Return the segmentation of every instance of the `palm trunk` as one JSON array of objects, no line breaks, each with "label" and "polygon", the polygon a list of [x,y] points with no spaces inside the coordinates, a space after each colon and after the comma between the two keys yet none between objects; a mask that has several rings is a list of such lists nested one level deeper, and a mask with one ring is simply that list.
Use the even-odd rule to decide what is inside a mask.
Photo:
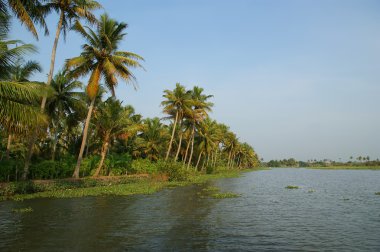
[{"label": "palm trunk", "polygon": [[[55,59],[56,55],[56,51],[58,44],[59,38],[63,23],[64,15],[65,14],[61,11],[59,22],[57,28],[54,42],[52,50],[51,60],[50,64],[50,68],[46,85],[50,86],[52,78],[54,70]],[[31,158],[33,154],[33,146],[37,138],[37,129],[34,129],[28,145],[28,149],[25,161],[24,167],[24,171],[22,177],[23,180],[27,180],[26,179],[28,175]],[[46,105],[47,96],[44,96],[41,103],[41,110],[43,113]]]},{"label": "palm trunk", "polygon": [[188,170],[189,168],[191,163],[194,147],[194,141],[195,135],[194,137],[195,133],[194,135],[195,131],[195,125],[193,125],[192,134],[193,138],[192,136],[191,149],[189,159],[187,167]]},{"label": "palm trunk", "polygon": [[165,162],[168,158],[171,150],[172,144],[174,137],[175,132],[178,118],[178,112],[177,110],[176,115],[173,127],[172,134],[171,133],[171,138],[168,149],[165,159]]},{"label": "palm trunk", "polygon": [[58,141],[58,134],[57,129],[54,134],[54,139],[52,151],[52,161],[56,160],[55,159],[56,149]]},{"label": "palm trunk", "polygon": [[190,147],[192,136],[191,134],[189,140],[190,141],[188,141],[185,154],[183,161],[184,166],[185,165],[187,160],[188,152],[188,151]]},{"label": "palm trunk", "polygon": [[198,166],[202,155],[203,153],[203,151],[201,151],[198,157],[198,158],[195,169],[197,171],[198,170]]},{"label": "palm trunk", "polygon": [[178,159],[179,154],[181,149],[182,140],[183,136],[182,127],[182,122],[181,120],[180,127],[180,137],[178,147],[174,161],[177,161]]},{"label": "palm trunk", "polygon": [[96,98],[93,98],[90,105],[85,123],[85,126],[83,132],[83,136],[80,151],[79,153],[77,162],[73,175],[74,178],[79,178],[79,172],[81,163],[83,156],[84,149],[85,149],[88,131],[90,121],[92,112],[94,107],[95,99]]},{"label": "palm trunk", "polygon": [[109,141],[108,138],[110,137],[106,136],[105,141],[103,144],[101,154],[101,159],[97,169],[94,175],[92,176],[96,177],[98,176],[100,172],[104,162],[107,152],[109,143],[107,142]]},{"label": "palm trunk", "polygon": [[229,169],[231,160],[232,149],[229,153],[227,166]]},{"label": "palm trunk", "polygon": [[7,145],[6,154],[6,160],[9,160],[10,156],[10,150],[12,139],[12,134],[9,134],[8,137]]},{"label": "palm trunk", "polygon": [[[61,12],[59,22],[57,28],[54,42],[52,50],[51,60],[50,63],[50,68],[46,85],[50,86],[53,77],[55,61],[56,56],[56,52],[58,44],[59,38],[61,31],[63,23],[64,16],[64,12],[62,10]],[[41,106],[41,110],[44,111],[46,103],[47,98],[45,95],[42,100]]]}]

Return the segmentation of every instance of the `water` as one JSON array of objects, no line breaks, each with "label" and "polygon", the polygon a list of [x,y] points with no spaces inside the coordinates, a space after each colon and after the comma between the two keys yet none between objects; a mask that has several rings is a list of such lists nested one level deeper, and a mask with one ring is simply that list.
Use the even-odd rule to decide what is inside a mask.
[{"label": "water", "polygon": [[[250,172],[239,178],[217,180],[203,186],[192,186],[165,190],[152,195],[141,195],[129,197],[92,197],[68,199],[38,199],[19,202],[0,202],[0,251],[191,251],[380,251],[380,197],[374,194],[380,191],[380,171],[336,170],[275,169],[267,171]],[[236,192],[243,195],[239,198],[215,199],[201,197],[202,189],[210,185],[220,187],[222,191]],[[33,207],[33,213],[13,213],[13,208]],[[288,185],[298,185],[300,189],[292,190],[284,189]]]}]

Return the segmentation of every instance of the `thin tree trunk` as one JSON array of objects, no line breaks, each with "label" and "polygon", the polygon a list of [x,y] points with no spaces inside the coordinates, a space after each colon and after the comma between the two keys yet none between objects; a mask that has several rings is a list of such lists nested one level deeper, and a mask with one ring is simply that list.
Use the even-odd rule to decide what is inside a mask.
[{"label": "thin tree trunk", "polygon": [[[53,75],[55,62],[56,52],[56,51],[58,44],[59,38],[61,31],[63,23],[64,15],[65,14],[61,11],[60,17],[57,28],[54,42],[52,50],[51,60],[50,64],[50,68],[46,85],[50,86]],[[28,145],[28,149],[25,161],[24,167],[24,171],[22,176],[22,180],[26,180],[26,179],[28,175],[31,158],[33,154],[33,146],[35,142],[37,139],[37,129],[34,129]],[[44,96],[41,103],[41,112],[45,112],[44,111],[46,104],[47,97],[45,96]]]},{"label": "thin tree trunk", "polygon": [[178,147],[174,161],[177,161],[178,159],[178,158],[181,148],[182,141],[183,137],[182,126],[182,122],[181,120],[180,127],[180,137]]},{"label": "thin tree trunk", "polygon": [[195,131],[195,125],[193,125],[192,133],[193,137],[192,138],[191,148],[188,164],[187,168],[188,170],[191,164],[192,157],[194,148],[194,141],[195,135],[194,137],[195,133],[194,135]]},{"label": "thin tree trunk", "polygon": [[55,159],[56,149],[58,141],[58,134],[57,129],[54,134],[54,139],[52,151],[52,161],[56,160]]},{"label": "thin tree trunk", "polygon": [[[62,11],[61,10],[59,22],[57,28],[54,42],[52,50],[50,65],[50,71],[49,69],[48,79],[46,85],[50,86],[53,77],[55,62],[56,56],[56,52],[58,44],[59,38],[61,31],[63,23],[64,16],[64,12]],[[41,106],[41,110],[44,111],[46,103],[47,98],[45,95],[42,100]]]},{"label": "thin tree trunk", "polygon": [[197,171],[198,170],[198,166],[202,155],[203,154],[203,150],[202,150],[199,155],[198,158],[195,169]]},{"label": "thin tree trunk", "polygon": [[232,149],[229,153],[227,166],[229,169],[231,160]]},{"label": "thin tree trunk", "polygon": [[175,119],[172,132],[171,137],[171,138],[168,149],[165,159],[165,162],[168,158],[171,150],[173,139],[174,139],[174,135],[176,130],[176,128],[178,117],[178,112],[177,110]]},{"label": "thin tree trunk", "polygon": [[190,135],[189,141],[188,141],[185,154],[183,161],[184,166],[185,165],[187,160],[188,152],[189,148],[191,143],[192,135]]},{"label": "thin tree trunk", "polygon": [[100,172],[104,162],[107,152],[109,143],[108,142],[108,137],[106,137],[106,139],[102,147],[101,158],[100,162],[94,175],[92,176],[96,177],[98,176]]},{"label": "thin tree trunk", "polygon": [[96,98],[93,98],[90,105],[85,123],[85,126],[83,132],[83,136],[80,151],[79,153],[77,162],[73,175],[74,178],[79,178],[79,172],[81,163],[83,156],[84,149],[86,145],[87,135],[92,112],[94,107],[95,99]]},{"label": "thin tree trunk", "polygon": [[6,160],[9,160],[10,156],[10,150],[12,139],[12,134],[9,134],[8,137],[7,145],[6,154]]}]

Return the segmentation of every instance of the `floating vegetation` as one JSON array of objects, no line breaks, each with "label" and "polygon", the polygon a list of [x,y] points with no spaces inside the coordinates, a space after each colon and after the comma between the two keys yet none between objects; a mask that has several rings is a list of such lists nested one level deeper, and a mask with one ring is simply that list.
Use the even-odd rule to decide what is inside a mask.
[{"label": "floating vegetation", "polygon": [[284,188],[289,189],[299,189],[300,187],[299,186],[289,185]]},{"label": "floating vegetation", "polygon": [[232,198],[236,198],[241,196],[241,194],[238,194],[230,192],[227,192],[223,193],[216,193],[211,195],[211,197],[212,197],[216,199]]},{"label": "floating vegetation", "polygon": [[344,202],[345,201],[351,200],[348,198],[343,198]]},{"label": "floating vegetation", "polygon": [[380,192],[376,192],[375,195],[379,195],[380,197]]},{"label": "floating vegetation", "polygon": [[202,191],[207,192],[215,192],[220,190],[218,189],[220,188],[211,186],[203,189],[202,190]]},{"label": "floating vegetation", "polygon": [[312,193],[316,191],[314,189],[310,189],[309,188],[308,193]]},{"label": "floating vegetation", "polygon": [[26,207],[28,208],[13,209],[12,208],[12,212],[19,213],[26,213],[31,212],[34,210],[30,207]]}]

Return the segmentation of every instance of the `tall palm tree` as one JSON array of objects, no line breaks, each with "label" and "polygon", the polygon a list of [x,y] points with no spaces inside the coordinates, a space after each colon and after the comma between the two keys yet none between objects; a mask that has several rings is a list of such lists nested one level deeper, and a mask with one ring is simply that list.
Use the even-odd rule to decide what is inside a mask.
[{"label": "tall palm tree", "polygon": [[194,86],[192,92],[192,96],[193,108],[192,113],[188,115],[188,120],[190,120],[192,125],[192,136],[190,154],[187,166],[188,170],[191,164],[194,147],[195,131],[197,125],[201,122],[208,116],[208,112],[211,112],[211,108],[214,104],[210,102],[207,100],[214,96],[210,95],[207,95],[203,94],[204,89],[197,86]]},{"label": "tall palm tree", "polygon": [[[67,33],[67,32],[71,27],[73,21],[78,22],[78,20],[83,19],[91,23],[95,23],[96,19],[92,11],[99,9],[102,7],[97,1],[91,0],[50,0],[45,4],[44,8],[50,11],[56,11],[59,16],[59,18],[52,50],[50,63],[50,67],[48,75],[47,85],[50,85],[53,77],[55,61],[56,54],[59,38],[62,31],[65,38]],[[46,98],[43,98],[41,105],[41,109],[44,110],[46,101]]]},{"label": "tall palm tree", "polygon": [[173,91],[169,90],[164,90],[164,96],[165,100],[161,102],[161,105],[164,106],[164,113],[168,114],[170,119],[173,119],[173,127],[169,144],[165,159],[166,161],[168,158],[171,150],[174,137],[177,126],[177,122],[180,121],[180,128],[179,126],[180,134],[180,139],[176,156],[175,159],[176,161],[180,150],[182,138],[182,131],[181,127],[183,118],[185,113],[190,113],[192,104],[191,96],[191,92],[186,90],[184,86],[180,85],[180,83],[176,83],[176,87]]},{"label": "tall palm tree", "polygon": [[[46,4],[40,7],[43,9],[44,15],[52,11],[56,11],[59,15],[59,19],[57,27],[54,41],[52,51],[50,63],[50,67],[48,75],[48,79],[46,85],[50,86],[53,77],[56,53],[57,49],[59,38],[62,31],[65,37],[68,30],[71,26],[71,25],[74,20],[78,23],[78,20],[82,18],[91,23],[95,23],[96,19],[91,11],[101,8],[101,6],[98,2],[91,0],[48,0]],[[25,160],[24,169],[24,173],[23,178],[26,178],[29,168],[30,162],[33,152],[33,146],[37,136],[37,132],[34,132],[31,137],[29,141],[28,149],[27,154]],[[41,103],[41,111],[43,112],[45,108],[46,104],[47,97],[44,96]],[[29,1],[27,0],[11,0],[14,1]]]},{"label": "tall palm tree", "polygon": [[66,61],[66,67],[72,70],[73,77],[78,77],[86,75],[90,72],[90,78],[87,86],[86,91],[91,101],[88,112],[83,133],[83,138],[82,143],[73,177],[78,178],[81,161],[83,157],[83,153],[86,143],[87,134],[96,95],[99,89],[99,82],[102,76],[104,78],[105,84],[115,97],[115,88],[118,82],[118,77],[127,82],[136,79],[128,67],[141,67],[139,61],[144,59],[140,56],[130,52],[118,50],[118,46],[125,36],[124,30],[127,28],[127,24],[118,22],[108,17],[108,14],[103,14],[100,18],[95,31],[89,28],[84,28],[78,21],[73,28],[82,35],[87,40],[88,44],[83,45],[83,51],[80,56],[70,59]]},{"label": "tall palm tree", "polygon": [[61,135],[64,127],[63,123],[64,124],[69,115],[75,114],[80,117],[80,115],[85,114],[85,93],[77,90],[82,88],[83,83],[72,78],[67,72],[63,70],[57,73],[53,79],[51,85],[52,89],[56,92],[47,100],[47,112],[51,119],[51,125],[50,130],[54,135],[51,155],[52,160],[56,159],[55,158],[56,150],[60,135]]}]

